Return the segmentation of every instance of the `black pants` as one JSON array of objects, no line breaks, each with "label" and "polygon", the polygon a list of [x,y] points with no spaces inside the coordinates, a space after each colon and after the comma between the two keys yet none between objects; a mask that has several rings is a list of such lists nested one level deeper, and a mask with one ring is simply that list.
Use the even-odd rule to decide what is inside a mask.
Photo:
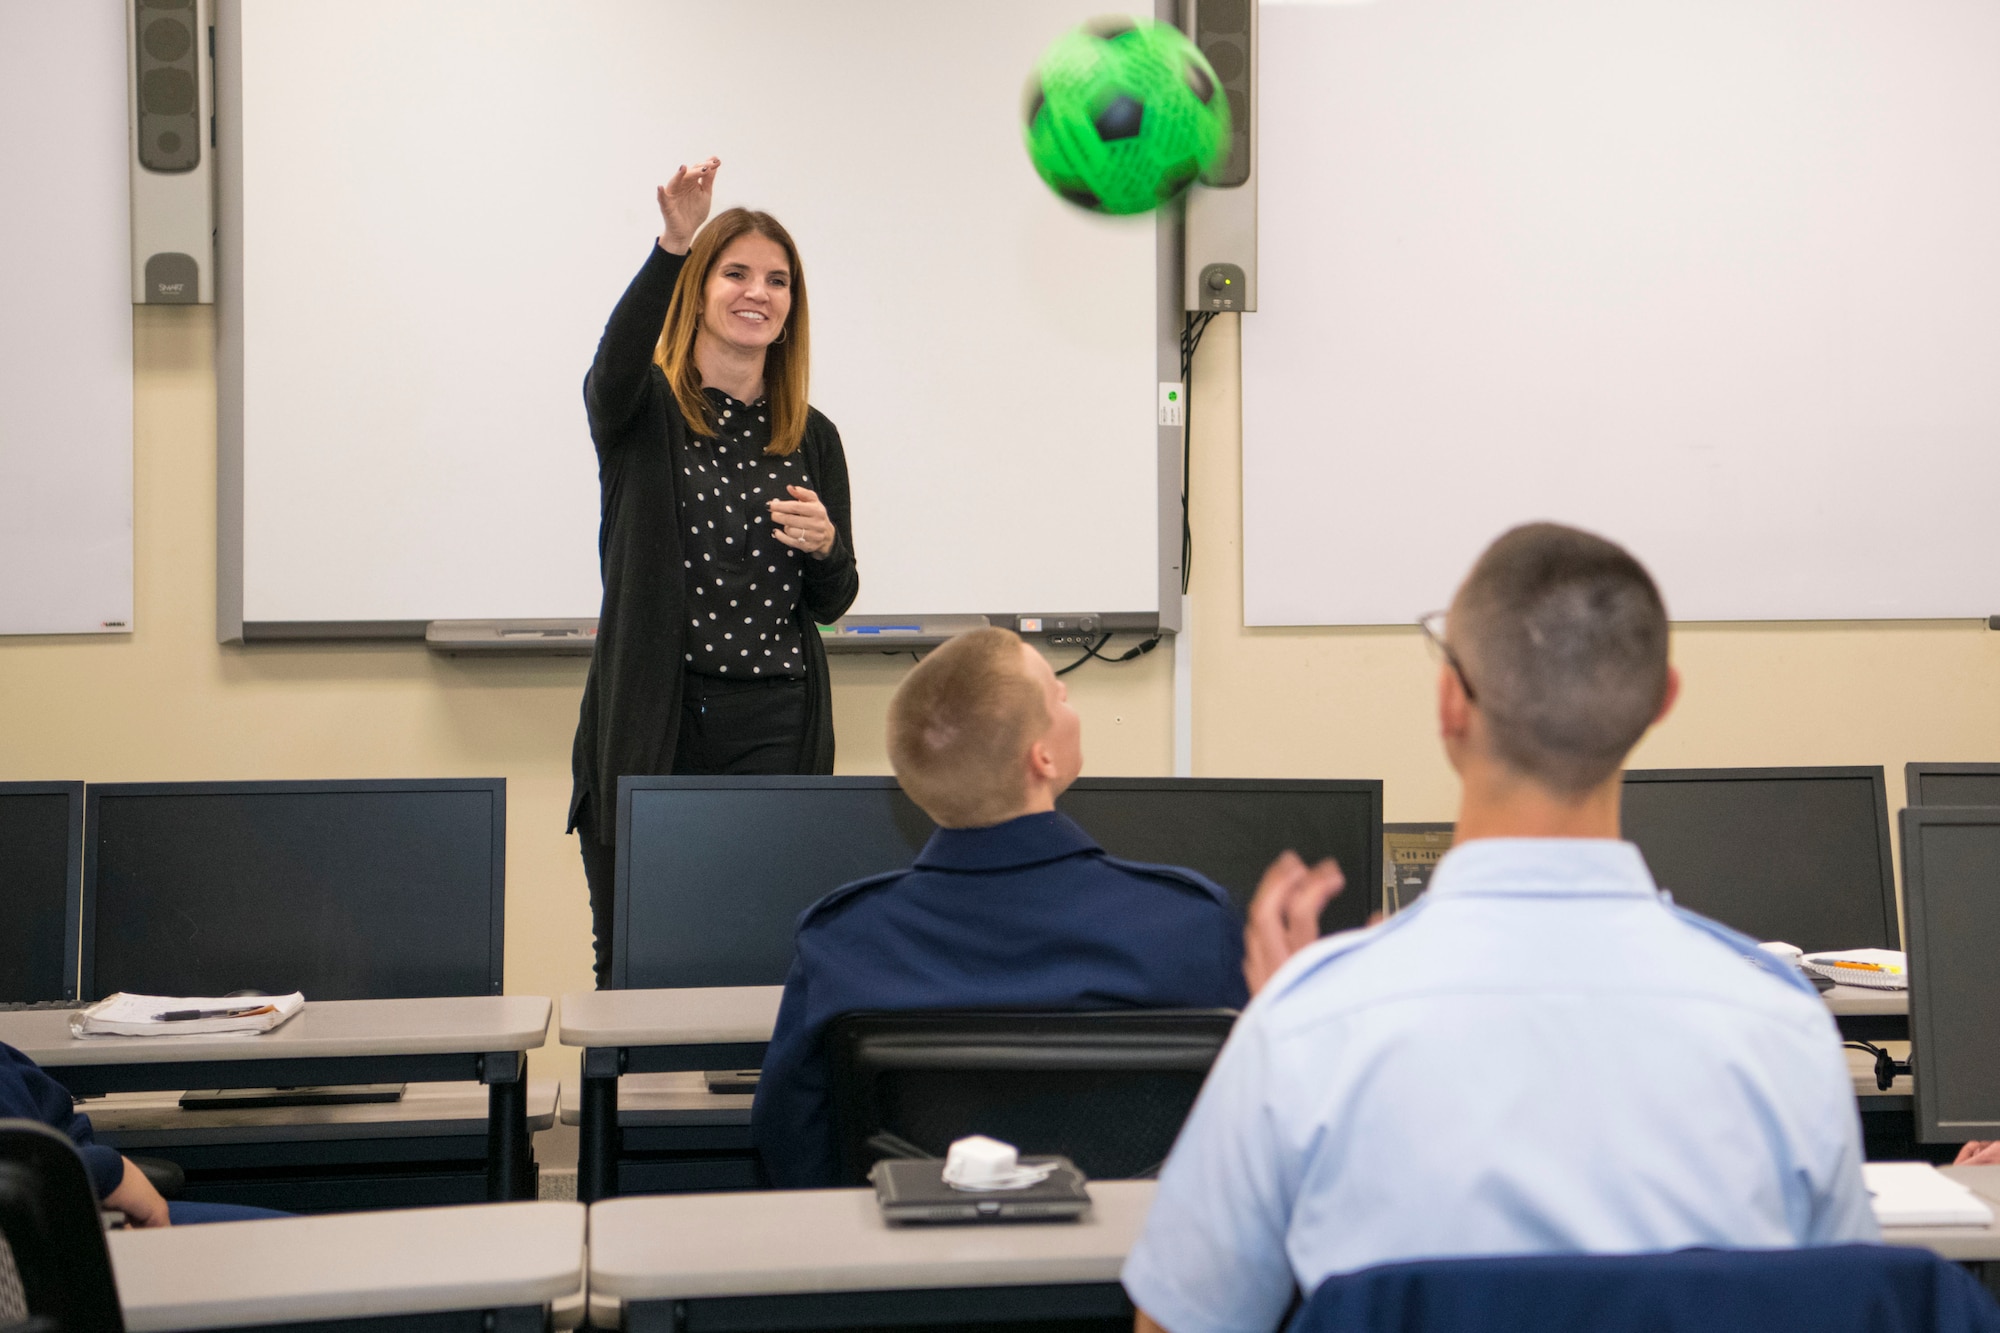
[{"label": "black pants", "polygon": [[[729,681],[687,673],[684,677],[681,718],[672,773],[679,775],[783,775],[803,773],[807,682],[796,680]],[[596,985],[601,989],[610,987],[615,899],[616,848],[593,837],[587,811],[577,833],[589,891],[595,952]]]}]

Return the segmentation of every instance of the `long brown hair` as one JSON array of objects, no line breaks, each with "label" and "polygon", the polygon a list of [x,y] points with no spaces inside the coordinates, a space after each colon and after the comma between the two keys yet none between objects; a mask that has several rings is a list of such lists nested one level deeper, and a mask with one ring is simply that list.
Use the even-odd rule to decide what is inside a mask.
[{"label": "long brown hair", "polygon": [[765,381],[772,428],[768,453],[785,457],[795,451],[803,438],[808,408],[809,325],[806,283],[796,246],[787,230],[767,213],[732,207],[709,221],[695,237],[676,284],[654,358],[663,371],[688,424],[698,434],[712,438],[717,430],[693,353],[707,283],[723,252],[738,238],[754,232],[783,248],[791,271],[791,305],[782,340],[766,348]]}]

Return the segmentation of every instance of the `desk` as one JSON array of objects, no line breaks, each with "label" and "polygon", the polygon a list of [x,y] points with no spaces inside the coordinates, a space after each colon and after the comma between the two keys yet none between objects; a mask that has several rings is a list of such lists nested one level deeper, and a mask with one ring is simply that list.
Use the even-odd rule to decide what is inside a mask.
[{"label": "desk", "polygon": [[[119,1093],[80,1104],[93,1123],[97,1140],[124,1153],[172,1160],[188,1173],[182,1197],[191,1201],[248,1203],[299,1214],[476,1203],[486,1198],[488,1091],[475,1081],[411,1083],[395,1102],[243,1109],[182,1109],[176,1091]],[[554,1127],[559,1085],[543,1079],[528,1084],[525,1113],[530,1135]]]},{"label": "desk", "polygon": [[[1093,1212],[1078,1224],[890,1228],[881,1221],[871,1190],[660,1196],[607,1201],[591,1207],[590,1290],[594,1305],[607,1297],[622,1303],[626,1333],[796,1327],[963,1319],[1130,1318],[1117,1274],[1141,1230],[1156,1189],[1152,1181],[1092,1182]],[[1889,1244],[1926,1247],[1955,1262],[2000,1261],[2000,1225],[1977,1228],[1892,1228],[1883,1233]],[[1945,1169],[1980,1193],[2000,1214],[2000,1166]]]},{"label": "desk", "polygon": [[1844,1039],[1868,1041],[1908,1041],[1908,990],[1883,990],[1836,984],[1832,989],[1823,993],[1822,998],[1832,1012]]},{"label": "desk", "polygon": [[1101,1317],[1130,1319],[1131,1307],[1117,1281],[1126,1254],[1140,1233],[1155,1190],[1153,1182],[1091,1182],[1092,1211],[1079,1222],[1004,1226],[890,1228],[881,1221],[872,1190],[851,1190],[663,1196],[614,1200],[592,1206],[589,1285],[594,1303],[607,1296],[622,1302],[626,1331],[831,1327],[903,1322]]},{"label": "desk", "polygon": [[502,1333],[540,1333],[549,1305],[579,1292],[583,1278],[586,1211],[580,1204],[535,1202],[269,1220],[110,1233],[107,1239],[127,1328],[131,1333],[391,1317],[466,1311],[487,1315],[486,1328]]},{"label": "desk", "polygon": [[[782,986],[592,991],[562,996],[560,1036],[561,1044],[584,1047],[580,1096],[563,1104],[576,1106],[579,1132],[578,1198],[587,1203],[616,1196],[620,1147],[619,1075],[760,1067],[782,996]],[[1822,995],[1846,1040],[1908,1040],[1908,992],[1838,985]],[[683,1101],[656,1109],[678,1113],[696,1109]],[[659,1124],[698,1123],[666,1116]],[[731,1116],[711,1123],[742,1123]],[[723,1110],[719,1096],[707,1105]]]},{"label": "desk", "polygon": [[578,1199],[587,1203],[616,1196],[619,1143],[619,1075],[761,1067],[783,992],[781,986],[595,991],[565,994],[561,1000],[560,1037],[562,1044],[583,1047],[579,1127]]},{"label": "desk", "polygon": [[73,1038],[68,1030],[69,1011],[0,1012],[0,1041],[16,1047],[77,1096],[136,1091],[397,1082],[476,1080],[487,1086],[488,1196],[497,1200],[527,1197],[534,1176],[526,1119],[525,1052],[544,1044],[551,1007],[546,997],[476,996],[415,999],[309,1002],[301,1013],[271,1032],[254,1036],[126,1037]]},{"label": "desk", "polygon": [[[617,1080],[615,1110],[617,1129],[611,1161],[602,1168],[609,1185],[601,1198],[643,1193],[679,1193],[715,1190],[753,1190],[763,1188],[750,1130],[753,1096],[748,1093],[710,1093],[700,1072],[679,1071],[626,1075]],[[580,1083],[566,1079],[561,1085],[560,1112],[563,1124],[582,1126]]]}]

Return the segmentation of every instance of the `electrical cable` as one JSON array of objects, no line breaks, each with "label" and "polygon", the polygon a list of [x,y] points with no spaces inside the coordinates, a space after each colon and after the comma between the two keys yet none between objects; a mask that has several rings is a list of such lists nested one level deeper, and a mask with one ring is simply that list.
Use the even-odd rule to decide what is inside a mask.
[{"label": "electrical cable", "polygon": [[1112,636],[1108,632],[1102,641],[1094,647],[1087,646],[1086,651],[1089,656],[1112,665],[1125,663],[1151,652],[1160,643],[1162,636],[1156,633],[1153,637],[1129,649],[1115,657],[1104,656],[1099,650]]},{"label": "electrical cable", "polygon": [[1207,328],[1217,312],[1190,312],[1185,318],[1180,343],[1180,365],[1183,390],[1183,448],[1181,488],[1182,527],[1181,538],[1181,587],[1184,595],[1188,590],[1191,573],[1192,541],[1190,498],[1192,417],[1192,367],[1195,355]]},{"label": "electrical cable", "polygon": [[1846,1048],[1862,1050],[1874,1057],[1874,1070],[1878,1092],[1890,1090],[1896,1077],[1912,1073],[1911,1061],[1897,1061],[1884,1049],[1866,1041],[1848,1040],[1842,1043]]},{"label": "electrical cable", "polygon": [[1132,661],[1152,651],[1159,645],[1163,636],[1159,633],[1116,656],[1107,656],[1101,651],[1114,636],[1115,632],[1105,632],[1095,644],[1084,642],[1082,656],[1065,666],[1056,670],[1054,674],[1059,677],[1068,674],[1093,659],[1116,665]]},{"label": "electrical cable", "polygon": [[1083,654],[1066,666],[1056,669],[1054,674],[1059,677],[1071,673],[1093,658],[1099,656],[1098,652],[1113,636],[1107,631],[1094,647],[1086,642]]}]

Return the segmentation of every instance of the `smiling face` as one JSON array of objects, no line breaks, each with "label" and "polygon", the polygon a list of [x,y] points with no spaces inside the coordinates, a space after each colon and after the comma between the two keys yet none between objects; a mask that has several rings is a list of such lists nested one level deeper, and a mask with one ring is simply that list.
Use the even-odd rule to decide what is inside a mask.
[{"label": "smiling face", "polygon": [[703,298],[701,332],[745,351],[765,349],[780,336],[791,309],[792,273],[784,248],[766,236],[750,231],[726,246],[710,273]]}]

